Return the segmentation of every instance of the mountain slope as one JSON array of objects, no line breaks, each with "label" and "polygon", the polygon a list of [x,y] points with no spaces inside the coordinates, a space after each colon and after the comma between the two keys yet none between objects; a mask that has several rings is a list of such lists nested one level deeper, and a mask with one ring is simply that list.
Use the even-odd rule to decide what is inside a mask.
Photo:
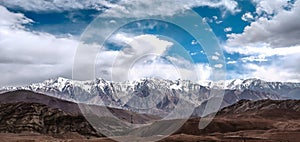
[{"label": "mountain slope", "polygon": [[[45,94],[69,101],[105,106],[122,109],[135,111],[141,113],[146,113],[164,116],[171,112],[178,104],[182,100],[189,105],[186,107],[196,107],[203,106],[203,104],[213,97],[212,90],[212,85],[208,83],[209,86],[204,86],[200,84],[189,81],[183,80],[172,81],[168,80],[149,78],[151,79],[143,79],[135,81],[116,82],[112,82],[101,79],[97,79],[92,81],[78,81],[62,78],[52,79],[44,81],[44,82],[22,87],[9,87],[3,88],[1,92],[17,90],[28,90]],[[224,101],[221,107],[227,106],[233,104],[242,99],[256,100],[267,99],[282,99],[279,93],[273,93],[269,91],[264,91],[247,89],[243,89],[236,87],[230,87],[238,89],[224,89]],[[223,88],[222,83],[217,84],[216,88],[218,89]]]},{"label": "mountain slope", "polygon": [[[206,118],[191,118],[172,136],[161,141],[177,141],[188,141],[191,139],[207,138],[207,141],[216,141],[229,142],[236,141],[271,142],[283,141],[298,142],[300,137],[300,100],[260,100],[258,101],[242,100],[237,103],[230,106],[226,107],[219,111],[211,123],[205,128],[200,130],[198,127],[200,119],[206,122]],[[158,130],[161,128],[181,120],[173,120],[173,122],[167,121],[160,121],[148,127],[135,130],[140,133],[144,133],[144,130]],[[175,137],[182,139],[171,139]]]},{"label": "mountain slope", "polygon": [[20,103],[0,104],[0,133],[19,133],[28,131],[31,132],[35,132],[39,133],[53,136],[57,136],[69,133],[77,133],[81,135],[88,136],[94,136],[98,137],[102,135],[95,130],[82,115],[75,115],[69,114],[59,109],[55,109],[42,104],[34,103],[24,103],[18,102]]},{"label": "mountain slope", "polygon": [[[81,110],[82,110],[78,104],[53,97],[25,90],[14,91],[5,93],[0,95],[0,132],[18,133],[26,131],[35,132],[43,134],[56,136],[71,133],[77,133],[84,136],[98,136],[96,137],[103,136],[95,130],[90,124]],[[84,109],[89,107],[89,111],[93,111],[93,115],[97,115],[99,118],[99,120],[103,117],[113,116],[124,121],[124,122],[138,124],[144,124],[150,121],[154,120],[159,119],[158,117],[144,114],[139,114],[132,112],[124,110],[112,108],[107,108],[99,106],[91,105],[85,105]]]},{"label": "mountain slope", "polygon": [[[300,100],[260,100],[256,101],[242,100],[234,104],[226,107],[219,111],[215,118],[205,129],[199,130],[198,126],[200,118],[191,118],[179,129],[172,135],[160,141],[195,141],[199,140],[208,141],[222,141],[226,142],[237,141],[269,142],[284,141],[297,142],[300,135]],[[37,132],[38,141],[45,141],[50,139],[54,141],[54,138],[49,136],[59,137],[58,141],[66,140],[72,142],[73,136],[79,141],[100,141],[106,142],[111,140],[104,138],[96,138],[103,136],[96,132],[89,124],[82,115],[76,113],[71,109],[65,108],[70,106],[74,107],[75,104],[71,102],[60,100],[56,98],[35,93],[28,91],[15,91],[0,95],[0,136],[11,140],[12,141],[27,139],[31,141],[35,141],[34,136],[30,138],[23,134],[16,134],[24,131]],[[140,127],[130,133],[137,134],[147,137],[150,131],[152,135],[158,134],[161,136],[160,132],[161,128],[169,127],[183,120],[158,120],[151,125],[144,127]],[[134,115],[135,118],[139,118],[145,122],[151,119],[151,116],[137,114],[122,110],[112,109],[116,116],[124,116],[129,114]],[[70,103],[70,105],[56,105],[62,103]],[[130,136],[125,136],[124,139],[130,139]],[[5,101],[10,101],[10,103],[5,103]],[[98,105],[97,109],[102,109]],[[14,134],[4,134],[8,132]],[[55,101],[55,103],[48,103]],[[88,140],[86,138],[92,138]]]},{"label": "mountain slope", "polygon": [[218,112],[219,117],[220,116],[233,117],[240,117],[238,118],[244,117],[248,117],[257,118],[257,117],[273,119],[279,119],[284,120],[289,119],[287,120],[296,119],[300,119],[300,100],[283,100],[285,101],[279,100],[264,100],[254,101],[246,100],[242,100],[237,103],[233,105],[227,107]]},{"label": "mountain slope", "polygon": [[262,92],[280,95],[287,98],[294,99],[300,99],[300,83],[280,82],[269,82],[258,79],[237,79],[239,80],[234,80],[230,82],[227,83],[227,89],[236,90],[250,90],[258,92]]}]

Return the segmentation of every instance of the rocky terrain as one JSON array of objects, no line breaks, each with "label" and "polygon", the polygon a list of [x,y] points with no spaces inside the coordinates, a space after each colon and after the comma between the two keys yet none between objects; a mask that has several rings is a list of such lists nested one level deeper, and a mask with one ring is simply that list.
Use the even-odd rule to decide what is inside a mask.
[{"label": "rocky terrain", "polygon": [[[233,141],[270,142],[284,141],[295,142],[300,139],[300,100],[271,100],[266,100],[253,101],[249,100],[242,100],[219,111],[213,121],[204,129],[199,130],[198,125],[200,118],[195,117],[190,119],[172,135],[159,141],[161,142],[172,141],[220,141],[229,142]],[[78,105],[72,102],[62,100],[42,94],[36,93],[29,91],[21,90],[0,94],[0,142],[25,141],[85,141],[90,142],[97,141],[101,142],[114,141],[103,136],[103,135],[94,129],[82,114]],[[112,113],[119,118],[124,120],[130,122],[130,116],[135,117],[133,124],[141,124],[156,120],[151,125],[139,128],[130,132],[126,135],[120,138],[125,141],[132,141],[132,135],[137,134],[145,138],[152,137],[161,137],[160,131],[177,123],[183,120],[161,120],[157,117],[149,115],[135,113],[124,110],[109,108]],[[94,110],[103,111],[103,107],[91,105]],[[150,130],[152,136],[148,136]]]},{"label": "rocky terrain", "polygon": [[84,115],[72,115],[65,112],[61,110],[48,107],[48,106],[36,103],[23,103],[19,103],[7,104],[0,104],[0,117],[1,115],[0,124],[0,133],[19,133],[28,131],[29,132],[36,132],[42,134],[54,136],[62,136],[68,133],[78,133],[79,135],[90,136],[100,136],[102,135],[97,133],[85,119]]},{"label": "rocky terrain", "polygon": [[253,100],[257,100],[268,99],[277,100],[291,98],[297,98],[300,91],[300,83],[294,83],[266,82],[258,79],[254,79],[213,82],[202,82],[196,83],[185,80],[177,80],[175,81],[151,78],[149,79],[142,79],[135,81],[112,82],[101,79],[97,79],[92,81],[78,81],[62,78],[55,79],[51,79],[43,82],[21,87],[5,87],[0,90],[0,92],[6,92],[16,90],[28,90],[44,94],[77,103],[85,103],[111,107],[138,112],[158,115],[162,117],[173,111],[179,100],[184,100],[187,105],[182,107],[190,108],[191,107],[200,109],[192,115],[202,116],[203,109],[202,105],[216,95],[213,90],[221,90],[224,97],[221,108],[235,103],[242,99]]},{"label": "rocky terrain", "polygon": [[[0,133],[21,133],[25,132],[36,133],[56,137],[63,137],[68,134],[70,136],[74,135],[88,138],[91,137],[102,137],[103,135],[97,132],[90,124],[81,111],[81,109],[78,104],[71,102],[59,99],[45,95],[24,90],[20,90],[18,91],[8,92],[0,95]],[[145,123],[149,121],[158,119],[158,117],[142,114],[138,114],[124,110],[111,108],[107,108],[112,115],[129,123],[137,124],[141,124]],[[99,106],[87,105],[95,114],[100,113],[105,117],[106,108]],[[135,120],[130,120],[132,116]]]}]

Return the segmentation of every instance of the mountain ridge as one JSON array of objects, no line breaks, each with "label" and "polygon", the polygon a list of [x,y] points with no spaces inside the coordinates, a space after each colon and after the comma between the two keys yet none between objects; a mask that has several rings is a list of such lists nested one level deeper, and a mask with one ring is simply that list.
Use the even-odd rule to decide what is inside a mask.
[{"label": "mountain ridge", "polygon": [[192,107],[199,107],[200,110],[204,110],[198,106],[201,106],[205,102],[209,100],[213,97],[212,90],[215,89],[220,90],[224,92],[224,99],[221,108],[235,103],[243,99],[254,100],[271,99],[276,100],[289,98],[281,92],[293,93],[297,96],[300,91],[300,83],[291,83],[267,82],[257,79],[236,80],[229,82],[210,82],[206,86],[187,80],[178,80],[174,81],[154,78],[142,79],[135,81],[114,82],[101,79],[97,79],[90,81],[78,81],[60,77],[56,79],[45,80],[44,82],[32,84],[28,86],[20,87],[8,87],[2,88],[0,92],[19,90],[28,90],[44,94],[58,98],[78,103],[84,103],[135,111],[141,113],[159,114],[159,115],[164,116],[176,108],[178,101],[183,100],[188,103]]},{"label": "mountain ridge", "polygon": [[[195,117],[188,119],[175,133],[160,141],[177,141],[173,138],[181,137],[186,141],[195,141],[201,139],[208,141],[235,141],[239,140],[260,141],[268,141],[273,142],[282,140],[283,138],[276,135],[284,135],[284,138],[295,142],[295,136],[299,136],[300,125],[299,124],[300,116],[298,115],[300,111],[300,100],[259,100],[255,101],[247,100],[240,100],[235,104],[225,107],[218,112],[212,122],[204,129],[198,129],[199,120],[206,118]],[[9,92],[0,95],[0,136],[11,140],[16,139],[21,140],[25,138],[29,140],[37,138],[40,136],[38,141],[42,140],[59,138],[58,141],[75,139],[78,141],[113,141],[103,137],[100,131],[95,131],[81,113],[75,113],[67,107],[74,108],[78,104],[42,94],[35,93],[31,91],[23,90]],[[160,128],[170,127],[175,123],[183,120],[166,120],[143,114],[139,114],[132,112],[110,108],[115,115],[124,120],[130,122],[130,114],[134,116],[133,124],[143,124],[149,122],[155,122],[150,125],[143,125],[146,127],[139,127],[129,133],[136,134],[146,137],[150,134],[156,135],[160,135]],[[95,106],[97,110],[101,110],[100,106]],[[22,134],[25,132],[30,132],[30,134]],[[124,139],[128,138],[126,133]],[[118,130],[112,126],[114,130]],[[73,104],[70,107],[69,103]],[[34,135],[35,137],[28,138]]]}]

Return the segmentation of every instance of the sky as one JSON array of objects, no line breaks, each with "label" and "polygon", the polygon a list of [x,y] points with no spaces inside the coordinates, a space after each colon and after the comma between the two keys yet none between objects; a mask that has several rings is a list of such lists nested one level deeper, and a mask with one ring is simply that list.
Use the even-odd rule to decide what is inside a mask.
[{"label": "sky", "polygon": [[[80,73],[89,74],[85,65],[93,65],[94,72],[92,77],[102,78],[116,81],[133,80],[145,77],[154,77],[174,80],[179,78],[195,81],[211,80],[215,69],[225,69],[227,80],[236,79],[257,78],[269,81],[300,82],[300,4],[300,0],[164,0],[83,0],[0,0],[0,71],[1,77],[0,86],[14,86],[25,85],[36,82],[40,82],[47,79],[60,77],[71,78],[74,71],[74,64],[80,62]],[[161,19],[177,19],[189,11],[194,11],[197,15],[196,19],[181,20],[182,24],[195,28],[205,26],[210,26],[201,31],[187,31],[179,25],[161,20],[150,19],[153,17],[161,17]],[[207,34],[215,37],[221,51],[209,53],[213,47],[208,46],[210,41],[199,41],[197,37],[206,38]],[[143,20],[127,23],[117,29],[111,29],[116,22],[129,18],[144,19]],[[108,25],[104,25],[107,19],[116,19],[108,21]],[[77,55],[83,55],[80,59]],[[95,54],[95,59],[91,57]]]}]

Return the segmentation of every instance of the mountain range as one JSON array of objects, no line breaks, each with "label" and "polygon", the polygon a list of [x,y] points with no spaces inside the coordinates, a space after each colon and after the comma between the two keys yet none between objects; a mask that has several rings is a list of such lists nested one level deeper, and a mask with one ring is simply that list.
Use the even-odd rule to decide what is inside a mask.
[{"label": "mountain range", "polygon": [[[239,141],[268,142],[286,141],[295,142],[300,139],[300,115],[300,100],[272,100],[268,99],[255,101],[247,100],[241,100],[234,104],[223,108],[216,115],[212,122],[205,129],[198,129],[199,120],[204,118],[191,118],[187,120],[163,120],[159,117],[151,115],[141,114],[120,109],[108,108],[112,114],[122,120],[136,124],[148,124],[123,134],[116,138],[125,141],[132,141],[132,134],[142,136],[142,139],[162,136],[161,130],[167,130],[177,123],[186,122],[172,134],[162,139],[158,142],[176,142],[185,141],[189,142],[198,141],[226,142]],[[23,90],[19,90],[0,94],[0,142],[23,141],[79,141],[88,142],[92,141],[107,142],[114,142],[114,141],[102,135],[103,131],[96,131],[97,126],[91,124],[81,112],[78,104],[35,92]],[[104,107],[93,105],[88,105],[95,111],[105,113]],[[118,131],[118,127],[114,127],[113,123],[109,125],[112,131]],[[112,118],[110,116],[105,122],[111,122]]]},{"label": "mountain range", "polygon": [[0,93],[18,90],[27,90],[49,95],[61,99],[73,102],[91,104],[134,111],[140,113],[145,113],[163,116],[166,115],[175,109],[180,100],[184,100],[185,104],[188,104],[183,106],[197,108],[193,115],[201,116],[207,102],[214,97],[212,91],[213,90],[223,90],[224,96],[221,108],[235,103],[243,99],[250,100],[257,100],[270,99],[274,100],[291,99],[299,99],[300,89],[300,83],[267,82],[259,79],[252,79],[212,82],[204,82],[196,83],[186,80],[176,80],[174,81],[154,78],[142,79],[134,81],[115,82],[107,81],[103,79],[96,79],[92,81],[78,81],[64,78],[60,78],[54,79],[50,79],[40,83],[35,83],[27,86],[17,87],[5,87],[0,89]]}]

